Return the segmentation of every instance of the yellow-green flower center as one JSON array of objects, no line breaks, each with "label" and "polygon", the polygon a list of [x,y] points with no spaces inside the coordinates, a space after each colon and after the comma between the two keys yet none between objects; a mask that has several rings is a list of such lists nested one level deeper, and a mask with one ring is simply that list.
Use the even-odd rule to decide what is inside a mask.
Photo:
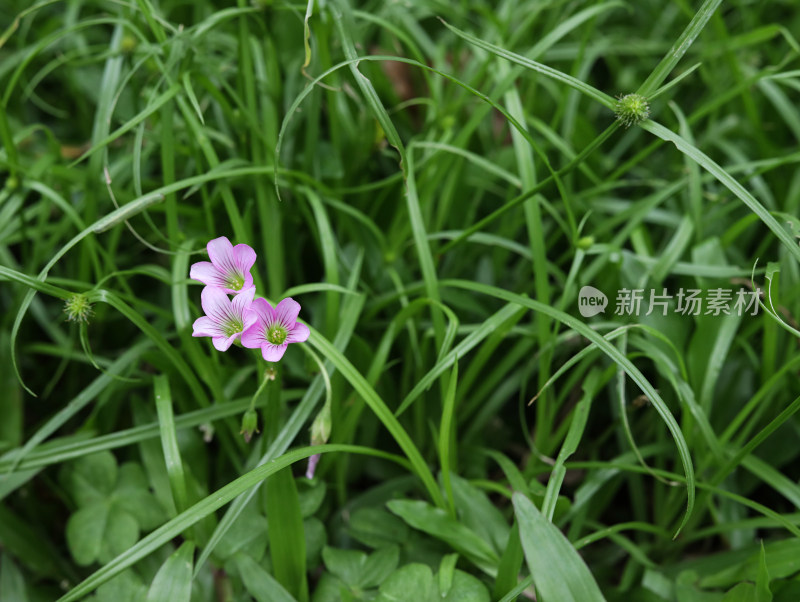
[{"label": "yellow-green flower center", "polygon": [[280,345],[284,343],[288,335],[288,330],[279,324],[275,324],[270,327],[268,331],[266,337],[269,342],[275,345]]},{"label": "yellow-green flower center", "polygon": [[242,321],[237,318],[231,318],[222,322],[222,328],[224,333],[226,337],[230,337],[234,335],[243,331],[244,325]]},{"label": "yellow-green flower center", "polygon": [[236,273],[228,276],[227,280],[227,284],[228,288],[235,290],[241,290],[244,284],[244,277],[240,274]]}]

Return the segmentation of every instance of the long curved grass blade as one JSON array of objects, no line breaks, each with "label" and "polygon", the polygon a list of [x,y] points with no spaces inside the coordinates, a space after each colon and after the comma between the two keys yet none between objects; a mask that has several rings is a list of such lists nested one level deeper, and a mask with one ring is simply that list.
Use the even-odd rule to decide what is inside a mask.
[{"label": "long curved grass blade", "polygon": [[683,138],[662,125],[652,120],[645,121],[640,126],[663,140],[673,143],[680,151],[688,156],[710,173],[746,205],[775,235],[786,247],[791,254],[796,260],[800,261],[800,247],[797,242],[789,233],[758,200],[720,166],[696,147],[690,144]]},{"label": "long curved grass blade", "polygon": [[620,366],[637,385],[652,403],[666,425],[676,445],[686,477],[687,489],[687,507],[682,521],[676,530],[675,537],[679,534],[693,512],[695,500],[695,489],[696,485],[693,465],[688,446],[679,426],[660,395],[643,374],[614,346],[578,319],[554,308],[523,296],[483,284],[460,280],[441,280],[440,285],[444,287],[455,287],[485,294],[546,314],[587,338],[612,360]]}]

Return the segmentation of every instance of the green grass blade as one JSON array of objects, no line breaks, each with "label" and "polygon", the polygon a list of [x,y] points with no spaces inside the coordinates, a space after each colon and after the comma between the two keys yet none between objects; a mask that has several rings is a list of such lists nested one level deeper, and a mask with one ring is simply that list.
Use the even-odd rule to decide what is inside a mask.
[{"label": "green grass blade", "polygon": [[269,538],[273,571],[278,582],[300,602],[307,602],[309,597],[308,584],[306,577],[306,551],[303,519],[300,513],[298,493],[291,469],[285,468],[270,477],[266,486],[266,512],[269,523]]},{"label": "green grass blade", "polygon": [[779,224],[769,211],[750,194],[745,188],[714,161],[697,148],[675,133],[658,123],[650,120],[639,125],[663,140],[673,143],[680,151],[688,156],[710,173],[746,205],[775,235],[786,247],[794,258],[800,261],[800,247],[785,228]]},{"label": "green grass blade", "polygon": [[158,417],[162,447],[174,502],[178,513],[183,512],[188,506],[188,502],[183,464],[178,446],[172,403],[172,398],[168,378],[164,375],[158,375],[154,378],[155,392],[155,402]]}]

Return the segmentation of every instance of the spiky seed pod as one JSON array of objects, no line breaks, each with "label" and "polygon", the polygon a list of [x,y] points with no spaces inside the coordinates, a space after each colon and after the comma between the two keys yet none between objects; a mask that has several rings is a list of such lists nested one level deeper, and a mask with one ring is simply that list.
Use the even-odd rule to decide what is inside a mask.
[{"label": "spiky seed pod", "polygon": [[89,318],[93,315],[92,306],[85,295],[81,294],[74,294],[65,301],[64,311],[67,315],[67,320],[70,321],[83,322],[88,323]]},{"label": "spiky seed pod", "polygon": [[641,95],[634,93],[618,97],[615,107],[615,112],[616,118],[624,124],[626,128],[640,123],[648,118],[650,113],[649,103],[647,102],[646,98]]}]

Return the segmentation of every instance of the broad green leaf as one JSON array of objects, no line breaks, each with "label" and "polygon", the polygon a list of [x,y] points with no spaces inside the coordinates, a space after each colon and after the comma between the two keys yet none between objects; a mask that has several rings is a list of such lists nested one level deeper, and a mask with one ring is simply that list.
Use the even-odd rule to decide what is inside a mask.
[{"label": "broad green leaf", "polygon": [[106,500],[100,500],[94,503],[84,506],[70,516],[66,529],[66,538],[71,553],[77,564],[84,566],[92,564],[99,556],[107,524],[110,507]]},{"label": "broad green leaf", "polygon": [[605,602],[605,599],[587,566],[576,550],[556,526],[549,522],[535,506],[522,494],[514,493],[513,502],[521,540],[528,566],[542,602]]},{"label": "broad green leaf", "polygon": [[81,458],[65,468],[63,479],[67,488],[77,503],[81,507],[92,504],[105,499],[111,494],[117,482],[118,470],[116,459],[111,452],[104,451]]},{"label": "broad green leaf", "polygon": [[312,516],[321,506],[326,494],[326,485],[325,481],[315,479],[311,481],[305,478],[295,480],[298,489],[299,505],[302,517],[305,518]]},{"label": "broad green leaf", "polygon": [[231,528],[220,541],[215,550],[216,557],[225,560],[246,550],[255,559],[260,559],[266,549],[268,541],[268,530],[267,519],[258,511],[254,500],[246,508],[242,515],[240,520],[233,524]]},{"label": "broad green leaf", "polygon": [[92,600],[96,602],[144,602],[147,594],[147,587],[132,569],[123,572],[113,579],[99,587],[96,594]]},{"label": "broad green leaf", "polygon": [[249,556],[245,554],[237,554],[234,561],[244,584],[245,590],[258,602],[297,602],[275,578]]},{"label": "broad green leaf", "polygon": [[376,602],[395,602],[404,601],[425,602],[489,602],[490,598],[486,588],[476,577],[455,569],[452,579],[447,579],[447,592],[440,590],[439,580],[426,565],[413,563],[404,566],[395,572],[381,585]]},{"label": "broad green leaf", "polygon": [[347,528],[348,533],[357,540],[370,547],[377,548],[394,544],[403,544],[408,538],[409,530],[406,524],[399,518],[382,508],[369,507],[358,509],[351,514]]},{"label": "broad green leaf", "polygon": [[187,541],[182,544],[180,548],[170,556],[158,571],[147,593],[147,602],[189,602],[191,598],[192,586],[192,572],[193,556],[195,547],[193,543]]},{"label": "broad green leaf", "polygon": [[322,553],[326,568],[351,588],[367,589],[377,587],[396,569],[399,559],[399,549],[395,546],[390,546],[377,551],[370,555],[358,550],[349,550],[326,547]]},{"label": "broad green leaf", "polygon": [[740,583],[726,593],[721,602],[758,602],[756,595],[756,588],[754,584],[750,583]]},{"label": "broad green leaf", "polygon": [[118,505],[111,503],[109,509],[102,542],[98,559],[102,562],[107,562],[132,547],[138,540],[140,531],[138,523],[134,517]]},{"label": "broad green leaf", "polygon": [[509,535],[509,527],[503,515],[497,507],[482,490],[472,485],[465,479],[455,474],[451,474],[451,480],[456,509],[459,520],[490,544],[497,553],[501,554],[506,547]]},{"label": "broad green leaf", "polygon": [[376,602],[397,602],[401,600],[413,600],[421,602],[430,602],[436,598],[436,590],[431,570],[428,566],[419,564],[408,564],[395,572],[381,585]]},{"label": "broad green leaf", "polygon": [[[764,545],[765,557],[765,569],[771,579],[781,579],[792,575],[800,571],[800,539],[793,538],[769,543]],[[729,587],[743,580],[757,582],[761,566],[761,550],[754,550],[745,561],[732,564],[717,573],[705,577],[700,581],[700,585],[705,588]]]},{"label": "broad green leaf", "polygon": [[489,544],[468,527],[452,518],[446,511],[432,506],[425,501],[393,500],[387,503],[387,507],[394,513],[402,518],[407,524],[449,544],[454,549],[490,575],[495,575],[499,561],[499,557]]}]

